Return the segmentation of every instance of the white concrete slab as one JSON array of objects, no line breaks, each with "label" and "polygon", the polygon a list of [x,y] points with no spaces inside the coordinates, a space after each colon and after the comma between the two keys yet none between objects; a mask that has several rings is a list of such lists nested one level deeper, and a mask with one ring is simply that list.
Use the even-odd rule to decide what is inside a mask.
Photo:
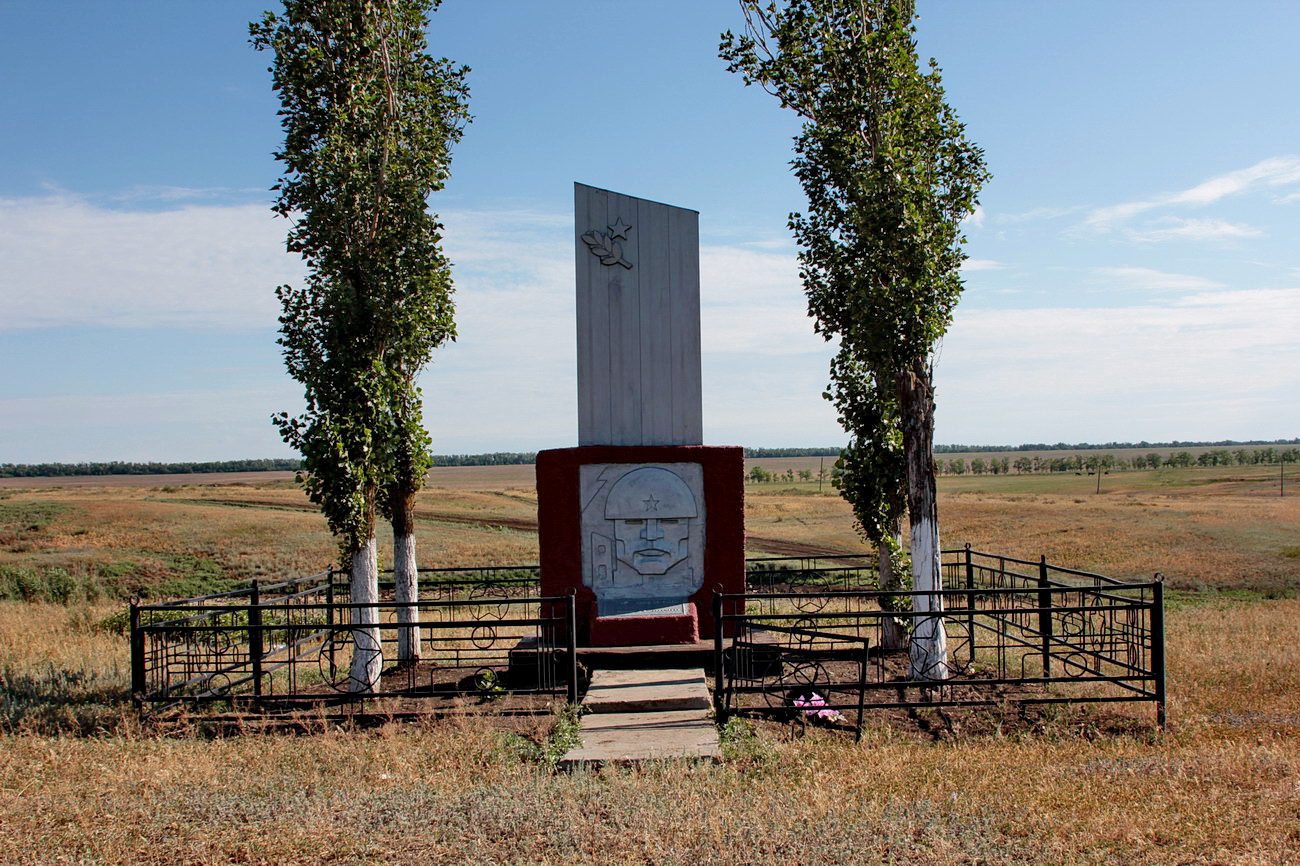
[{"label": "white concrete slab", "polygon": [[597,670],[593,672],[590,685],[583,703],[589,712],[588,719],[593,714],[644,713],[659,711],[709,710],[712,704],[703,668],[687,669],[625,670]]},{"label": "white concrete slab", "polygon": [[561,761],[561,766],[595,765],[669,759],[721,760],[717,729],[705,710],[685,710],[635,713],[612,713],[590,714],[583,717],[581,725],[582,746],[570,751]]}]

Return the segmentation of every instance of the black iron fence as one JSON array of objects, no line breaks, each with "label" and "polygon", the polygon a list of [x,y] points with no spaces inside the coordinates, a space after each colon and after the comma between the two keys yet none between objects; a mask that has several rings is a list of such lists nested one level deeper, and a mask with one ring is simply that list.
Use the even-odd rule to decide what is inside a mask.
[{"label": "black iron fence", "polygon": [[838,555],[791,557],[760,557],[746,559],[746,587],[749,592],[773,591],[808,592],[875,588],[878,584],[878,568],[875,555],[844,554]]},{"label": "black iron fence", "polygon": [[[1011,703],[1153,701],[1159,725],[1165,718],[1163,584],[1126,582],[1050,564],[982,553],[966,548],[943,552],[944,590],[930,593],[880,591],[873,555],[750,559],[747,563],[747,593],[715,596],[715,614],[723,625],[714,645],[715,700],[720,719],[732,713],[782,713],[825,718],[855,713],[859,729],[864,709]],[[232,705],[345,702],[362,697],[430,697],[507,692],[576,698],[579,685],[573,597],[540,597],[537,566],[419,570],[419,602],[395,602],[392,578],[381,575],[379,602],[352,603],[346,573],[329,570],[299,579],[172,602],[130,606],[133,694],[142,708],[224,701]],[[911,632],[940,625],[945,646],[943,676],[920,676],[908,652]],[[399,635],[414,631],[421,661],[395,665]],[[385,671],[363,662],[372,655],[390,663]],[[379,621],[375,631],[354,624],[367,619]]]},{"label": "black iron fence", "polygon": [[[719,718],[735,713],[823,716],[855,712],[873,708],[1088,702],[1149,701],[1155,704],[1157,724],[1164,726],[1166,702],[1162,582],[1126,583],[1105,576],[966,549],[943,552],[944,590],[933,592],[883,592],[879,590],[811,590],[794,575],[799,591],[715,595],[715,617],[724,625],[715,640],[715,702]],[[947,644],[942,668],[923,665],[909,634],[928,627]],[[840,566],[811,563],[815,581]]]},{"label": "black iron fence", "polygon": [[[499,693],[555,695],[576,701],[577,680],[573,597],[540,597],[524,569],[421,569],[419,600],[399,603],[391,597],[392,582],[381,583],[381,601],[355,604],[335,572],[327,571],[300,579],[172,602],[130,605],[130,627],[133,696],[142,709],[222,701],[232,705],[319,704],[366,698],[447,697],[469,693],[495,695]],[[419,658],[396,664],[399,633],[412,631]],[[369,620],[379,623],[373,630],[354,624]],[[388,668],[366,662],[387,659]]]}]

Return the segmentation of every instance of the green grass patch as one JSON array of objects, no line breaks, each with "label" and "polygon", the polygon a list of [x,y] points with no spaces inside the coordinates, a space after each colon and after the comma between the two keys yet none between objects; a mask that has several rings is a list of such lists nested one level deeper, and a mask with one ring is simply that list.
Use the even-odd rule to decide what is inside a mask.
[{"label": "green grass patch", "polygon": [[37,501],[0,502],[0,529],[18,532],[34,532],[42,530],[56,517],[69,510],[70,506],[62,503]]},{"label": "green grass patch", "polygon": [[1241,589],[1221,589],[1204,587],[1192,590],[1180,589],[1166,589],[1164,596],[1166,609],[1174,611],[1195,609],[1216,606],[1255,604],[1300,597],[1300,590],[1292,588],[1263,590]]},{"label": "green grass patch", "polygon": [[65,605],[83,602],[94,602],[103,598],[119,597],[121,593],[115,583],[104,579],[99,575],[57,567],[0,566],[0,599],[50,603]]}]

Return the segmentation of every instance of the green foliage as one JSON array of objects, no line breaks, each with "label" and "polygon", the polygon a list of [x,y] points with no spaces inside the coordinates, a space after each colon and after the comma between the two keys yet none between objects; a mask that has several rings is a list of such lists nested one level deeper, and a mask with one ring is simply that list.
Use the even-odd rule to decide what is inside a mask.
[{"label": "green foliage", "polygon": [[832,388],[824,395],[836,405],[841,423],[852,437],[835,465],[831,483],[852,506],[856,527],[871,543],[889,545],[892,554],[898,554],[896,532],[905,507],[906,464],[896,402],[892,397],[890,383],[882,382],[878,375],[853,358],[852,353],[841,349],[832,363]]},{"label": "green foliage", "polygon": [[[745,35],[724,34],[719,53],[747,84],[759,84],[805,121],[795,141],[794,170],[808,198],[808,212],[789,217],[799,249],[800,271],[817,333],[840,342],[827,393],[851,439],[837,466],[836,484],[852,506],[860,531],[871,541],[889,543],[902,512],[909,473],[925,472],[928,478],[913,478],[912,490],[933,489],[931,351],[948,326],[962,287],[959,268],[965,257],[960,222],[976,208],[978,190],[987,177],[982,151],[965,140],[964,128],[945,101],[936,63],[920,69],[913,34],[914,0],[787,0],[783,3],[739,0],[747,22]],[[914,522],[922,500],[911,503]]]},{"label": "green foliage", "polygon": [[0,566],[0,599],[68,605],[80,602],[93,602],[105,597],[119,597],[121,593],[112,581],[106,581],[97,575],[74,571],[59,567]]},{"label": "green foliage", "polygon": [[723,757],[729,762],[748,766],[755,769],[763,767],[774,762],[779,755],[771,742],[761,737],[756,725],[752,720],[739,716],[733,716],[719,727],[719,743]]},{"label": "green foliage", "polygon": [[284,165],[275,212],[294,221],[286,248],[303,256],[309,271],[303,286],[279,286],[281,344],[289,373],[304,385],[307,409],[300,417],[275,416],[282,437],[302,453],[305,473],[300,476],[312,500],[320,505],[346,559],[373,536],[378,496],[397,479],[417,487],[428,466],[428,437],[420,425],[421,399],[414,382],[432,348],[455,336],[449,263],[440,252],[440,223],[426,209],[426,198],[449,177],[450,149],[467,121],[465,68],[427,55],[424,31],[435,0],[395,0],[381,4],[356,0],[285,0],[284,14],[250,24],[250,40],[257,49],[274,51],[271,75],[280,98],[284,145],[275,155]]},{"label": "green foliage", "polygon": [[514,733],[503,733],[499,741],[503,751],[516,760],[525,763],[538,764],[553,771],[569,751],[582,745],[580,730],[581,708],[575,705],[563,705],[554,711],[550,732],[545,738],[538,742]]}]

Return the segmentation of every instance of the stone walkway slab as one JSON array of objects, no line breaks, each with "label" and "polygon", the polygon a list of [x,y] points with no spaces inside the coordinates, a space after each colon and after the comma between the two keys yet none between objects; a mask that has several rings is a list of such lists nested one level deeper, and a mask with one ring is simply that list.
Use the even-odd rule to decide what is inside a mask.
[{"label": "stone walkway slab", "polygon": [[583,703],[589,714],[604,714],[641,713],[661,711],[706,710],[712,706],[704,671],[697,669],[597,670],[593,672],[589,688]]},{"label": "stone walkway slab", "polygon": [[597,766],[609,763],[632,763],[649,760],[681,758],[716,761],[721,760],[717,730],[707,712],[702,710],[682,710],[632,713],[601,713],[584,715],[581,724],[582,746],[567,753],[561,762],[561,766],[571,768],[582,765]]}]

